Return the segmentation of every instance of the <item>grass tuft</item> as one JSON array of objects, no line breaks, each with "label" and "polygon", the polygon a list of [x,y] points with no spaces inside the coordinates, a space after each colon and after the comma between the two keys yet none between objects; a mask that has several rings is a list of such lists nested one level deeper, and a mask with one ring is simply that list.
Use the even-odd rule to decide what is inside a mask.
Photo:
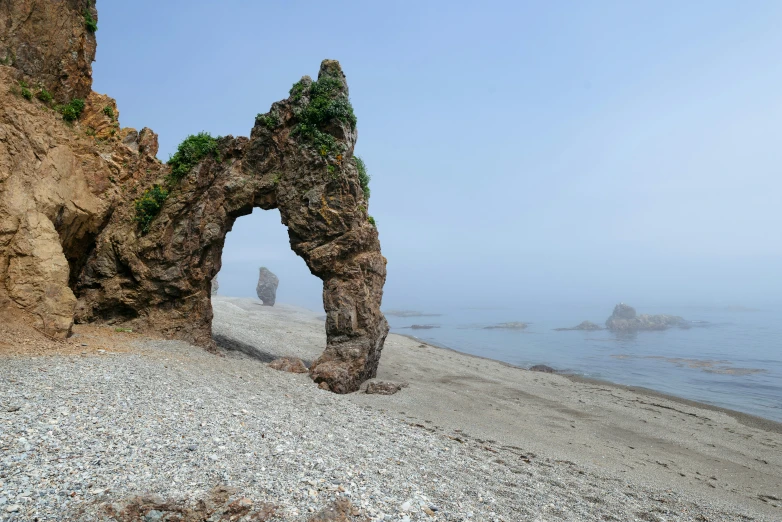
[{"label": "grass tuft", "polygon": [[371,192],[370,189],[369,184],[371,177],[368,173],[365,163],[360,157],[354,156],[355,161],[359,176],[359,181],[364,194],[365,200],[369,200]]},{"label": "grass tuft", "polygon": [[190,135],[182,141],[174,155],[169,158],[168,164],[171,168],[171,172],[169,176],[169,182],[176,183],[186,176],[195,165],[204,158],[210,155],[214,157],[217,161],[221,161],[217,145],[217,139],[213,137],[208,133],[202,131],[195,135]]},{"label": "grass tuft", "polygon": [[94,33],[98,30],[97,21],[93,17],[89,10],[85,10],[83,15],[84,17],[85,27],[90,33]]},{"label": "grass tuft", "polygon": [[146,190],[140,198],[135,201],[135,205],[136,215],[134,219],[140,226],[143,235],[148,233],[152,222],[159,213],[162,206],[168,196],[168,191],[158,185],[153,185],[151,188]]}]

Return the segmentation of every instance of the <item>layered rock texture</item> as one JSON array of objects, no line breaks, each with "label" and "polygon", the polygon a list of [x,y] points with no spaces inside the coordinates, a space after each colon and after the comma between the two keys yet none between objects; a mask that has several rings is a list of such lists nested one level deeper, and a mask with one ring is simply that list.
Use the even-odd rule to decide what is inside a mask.
[{"label": "layered rock texture", "polygon": [[276,293],[279,283],[279,278],[266,267],[261,267],[259,270],[259,277],[256,288],[256,294],[265,306],[274,306],[276,299]]},{"label": "layered rock texture", "polygon": [[[258,116],[249,138],[229,136],[213,140],[211,151],[183,169],[172,169],[157,160],[157,136],[149,129],[120,128],[115,100],[90,91],[95,42],[89,22],[98,16],[90,2],[7,0],[0,3],[0,51],[14,56],[0,65],[0,306],[22,308],[36,327],[53,337],[67,337],[73,321],[127,323],[137,331],[152,331],[211,348],[211,283],[220,268],[224,239],[237,217],[251,213],[253,208],[278,209],[288,229],[291,247],[324,282],[327,348],[310,369],[312,378],[323,387],[341,393],[357,390],[362,381],[374,376],[389,325],[379,310],[387,270],[375,226],[369,219],[366,200],[352,155],[357,133],[345,78],[337,61],[323,61],[317,82],[305,77],[292,88],[288,99],[273,104],[270,112]],[[84,99],[80,116],[66,123],[62,106],[76,99]],[[38,93],[53,93],[53,101]]]},{"label": "layered rock texture", "polygon": [[686,322],[682,317],[662,314],[656,315],[643,314],[637,315],[636,310],[632,307],[623,303],[616,305],[611,316],[606,321],[607,329],[614,331],[664,330],[673,327],[677,327],[686,326]]}]

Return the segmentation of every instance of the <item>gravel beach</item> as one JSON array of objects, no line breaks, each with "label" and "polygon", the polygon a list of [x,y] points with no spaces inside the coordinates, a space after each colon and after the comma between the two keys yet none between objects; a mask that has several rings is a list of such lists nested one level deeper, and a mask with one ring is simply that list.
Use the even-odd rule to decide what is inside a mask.
[{"label": "gravel beach", "polygon": [[214,335],[222,352],[216,355],[181,342],[154,339],[105,327],[77,327],[75,337],[58,344],[0,326],[0,520],[177,520],[163,509],[130,518],[127,508],[138,497],[195,506],[222,487],[224,504],[253,506],[254,514],[214,515],[209,520],[331,520],[316,514],[338,499],[350,500],[350,510],[332,520],[622,521],[772,521],[782,519],[782,433],[774,423],[753,425],[730,413],[624,388],[524,370],[430,346],[402,336],[389,335],[378,378],[409,384],[392,397],[359,393],[340,396],[319,389],[306,375],[271,370],[265,362],[288,354],[311,362],[326,344],[320,314],[284,305],[263,308],[256,300],[215,297]]}]

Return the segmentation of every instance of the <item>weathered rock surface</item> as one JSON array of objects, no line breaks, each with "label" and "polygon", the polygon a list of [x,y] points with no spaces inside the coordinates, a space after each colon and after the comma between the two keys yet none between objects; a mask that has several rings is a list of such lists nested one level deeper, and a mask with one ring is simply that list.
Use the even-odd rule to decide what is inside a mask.
[{"label": "weathered rock surface", "polygon": [[602,327],[592,322],[588,321],[584,321],[579,324],[573,327],[559,328],[553,329],[556,331],[572,331],[576,330],[589,331],[602,330]]},{"label": "weathered rock surface", "polygon": [[[26,311],[35,327],[53,337],[67,337],[74,319],[85,322],[127,323],[136,332],[152,331],[211,348],[211,282],[219,270],[224,239],[237,217],[251,213],[253,208],[278,209],[288,230],[292,249],[304,259],[313,274],[324,280],[327,348],[310,370],[312,378],[324,388],[341,393],[356,391],[362,382],[374,376],[389,326],[379,309],[387,270],[375,226],[369,221],[366,202],[352,155],[357,133],[348,98],[348,87],[338,61],[323,61],[317,83],[306,76],[294,86],[288,99],[273,104],[270,112],[258,118],[249,138],[224,137],[218,140],[216,154],[205,157],[178,181],[167,177],[171,170],[155,158],[158,137],[149,129],[120,128],[115,101],[90,91],[94,35],[85,30],[85,8],[97,20],[97,13],[84,1],[34,2],[30,0],[6,0],[0,4],[0,52],[15,52],[11,65],[0,65],[0,306],[13,306]],[[68,125],[47,101],[12,94],[20,78],[56,93],[56,101],[82,97],[87,101],[80,119]],[[169,192],[146,234],[136,221],[135,201],[157,184]],[[313,115],[312,99],[324,100],[338,111]]]},{"label": "weathered rock surface", "polygon": [[87,29],[84,13],[89,13],[97,22],[97,12],[91,0],[62,0],[54,1],[20,0],[5,0],[0,3],[0,63],[13,67],[19,79],[25,79],[29,85],[36,87],[40,84],[46,87],[58,102],[66,102],[76,98],[85,99],[91,93],[91,63],[95,60],[96,46],[95,34]]},{"label": "weathered rock surface", "polygon": [[616,331],[662,330],[674,327],[683,327],[687,326],[687,322],[680,316],[666,315],[662,314],[656,315],[643,314],[637,315],[634,308],[623,303],[616,305],[612,314],[606,321],[606,326],[609,330]]},{"label": "weathered rock surface", "polygon": [[304,363],[301,359],[293,357],[281,357],[269,363],[269,367],[276,370],[292,373],[306,373],[309,371]]},{"label": "weathered rock surface", "polygon": [[256,294],[265,306],[274,306],[276,299],[276,293],[279,283],[278,277],[265,267],[261,267],[259,270],[259,276],[256,288]]}]

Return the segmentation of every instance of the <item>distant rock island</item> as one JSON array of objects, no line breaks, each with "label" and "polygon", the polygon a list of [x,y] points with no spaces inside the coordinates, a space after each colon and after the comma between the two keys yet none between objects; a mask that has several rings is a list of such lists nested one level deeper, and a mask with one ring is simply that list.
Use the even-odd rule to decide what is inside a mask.
[{"label": "distant rock island", "polygon": [[626,331],[657,330],[664,330],[673,327],[686,327],[690,324],[680,316],[666,315],[662,314],[656,315],[643,314],[637,315],[636,310],[632,307],[623,303],[616,305],[611,316],[606,321],[606,326],[608,330],[621,332]]},{"label": "distant rock island", "polygon": [[590,331],[603,330],[603,328],[597,324],[590,321],[584,321],[579,324],[573,327],[557,328],[553,329],[556,331],[575,331],[573,330]]},{"label": "distant rock island", "polygon": [[438,325],[424,325],[414,324],[412,325],[404,328],[415,329],[429,329],[440,328],[440,326]]},{"label": "distant rock island", "polygon": [[417,311],[405,310],[390,310],[383,313],[388,316],[407,318],[416,317],[435,317],[440,316],[443,314],[431,313],[425,313]]},{"label": "distant rock island", "polygon": [[501,329],[522,330],[528,328],[528,324],[521,322],[504,322],[506,323],[501,323],[494,325],[484,327],[484,329]]},{"label": "distant rock island", "polygon": [[[708,322],[696,321],[688,321],[679,316],[662,314],[637,314],[634,308],[623,303],[616,305],[611,316],[605,322],[606,329],[613,332],[627,332],[642,331],[663,330],[674,327],[681,328],[689,328],[693,326],[707,326]],[[584,321],[573,327],[555,328],[554,331],[596,331],[605,329],[592,321]]]}]

